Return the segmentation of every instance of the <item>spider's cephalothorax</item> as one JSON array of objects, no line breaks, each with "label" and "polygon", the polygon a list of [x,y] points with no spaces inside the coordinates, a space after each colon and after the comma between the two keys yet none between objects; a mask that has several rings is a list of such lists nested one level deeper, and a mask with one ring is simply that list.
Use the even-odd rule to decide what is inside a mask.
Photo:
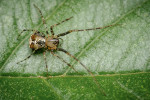
[{"label": "spider's cephalothorax", "polygon": [[[23,60],[19,62],[17,63],[19,63],[31,57],[31,55],[37,50],[43,48],[45,49],[43,53],[45,61],[47,72],[47,77],[48,75],[48,68],[46,58],[45,52],[48,50],[52,53],[51,54],[55,56],[61,60],[65,63],[76,72],[77,72],[72,65],[71,65],[64,60],[64,59],[53,52],[55,49],[55,51],[59,51],[63,52],[71,57],[78,62],[92,75],[94,80],[99,88],[100,88],[100,87],[96,79],[89,69],[83,64],[74,56],[72,55],[67,51],[63,49],[58,47],[59,43],[59,39],[62,39],[59,37],[64,36],[73,32],[86,31],[101,29],[107,28],[108,27],[113,26],[115,25],[110,25],[102,27],[93,28],[85,29],[78,29],[80,30],[76,29],[70,30],[63,33],[57,34],[59,35],[54,35],[54,33],[53,28],[58,25],[59,25],[64,22],[69,20],[73,17],[68,18],[57,24],[53,25],[50,27],[51,35],[50,37],[45,21],[45,20],[40,9],[35,5],[34,5],[40,13],[41,15],[42,21],[46,29],[46,34],[47,34],[46,36],[42,33],[37,30],[28,29],[24,29],[21,33],[25,31],[32,31],[35,33],[31,35],[29,42],[29,47],[33,49],[33,50],[32,54],[31,54],[26,58]],[[104,91],[101,90],[103,93],[105,95]]]},{"label": "spider's cephalothorax", "polygon": [[57,36],[51,35],[53,36],[49,36],[45,38],[46,42],[45,41],[45,45],[47,49],[52,51],[57,49],[57,48],[59,44],[59,40]]}]

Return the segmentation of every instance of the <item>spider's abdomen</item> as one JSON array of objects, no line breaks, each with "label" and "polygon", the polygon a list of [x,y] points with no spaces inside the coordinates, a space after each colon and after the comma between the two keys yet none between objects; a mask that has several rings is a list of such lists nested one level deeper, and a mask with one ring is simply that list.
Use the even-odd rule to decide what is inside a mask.
[{"label": "spider's abdomen", "polygon": [[31,36],[29,40],[29,47],[35,50],[42,48],[45,48],[45,37],[40,35],[41,34],[36,33],[32,35]]},{"label": "spider's abdomen", "polygon": [[50,36],[46,38],[46,43],[45,43],[48,50],[56,50],[57,48],[59,43],[59,39],[57,38],[55,38],[51,36]]}]

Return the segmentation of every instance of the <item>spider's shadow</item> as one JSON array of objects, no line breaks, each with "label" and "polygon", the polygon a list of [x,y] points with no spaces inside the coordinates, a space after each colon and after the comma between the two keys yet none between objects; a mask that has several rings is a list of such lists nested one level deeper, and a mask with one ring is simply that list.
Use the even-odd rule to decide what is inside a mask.
[{"label": "spider's shadow", "polygon": [[[43,54],[43,53],[45,50],[43,47],[42,49],[36,50],[33,55]],[[34,51],[33,49],[32,52]]]}]

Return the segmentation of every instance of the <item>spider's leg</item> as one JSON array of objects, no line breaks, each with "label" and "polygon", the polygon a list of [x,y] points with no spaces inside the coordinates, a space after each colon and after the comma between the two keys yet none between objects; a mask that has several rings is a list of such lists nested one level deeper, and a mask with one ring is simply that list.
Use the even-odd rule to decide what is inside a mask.
[{"label": "spider's leg", "polygon": [[29,56],[22,60],[16,63],[18,64],[28,59],[34,54],[35,50],[29,55]]},{"label": "spider's leg", "polygon": [[55,54],[53,54],[55,53],[51,51],[51,53],[54,57],[55,56],[65,63],[76,72],[78,73],[79,72],[75,70],[73,66],[68,63],[62,58],[59,56]]},{"label": "spider's leg", "polygon": [[37,32],[37,30],[29,29],[25,29],[21,31],[17,38],[18,39],[21,35],[22,33],[26,31],[30,31]]},{"label": "spider's leg", "polygon": [[102,29],[113,26],[120,25],[118,24],[113,24],[115,25],[110,25],[102,27],[92,28],[87,29],[83,29],[77,30],[79,29],[70,30],[66,32],[58,34],[57,37],[64,36],[73,32],[86,31],[95,30]]},{"label": "spider's leg", "polygon": [[82,63],[74,56],[72,55],[67,51],[61,48],[57,48],[58,51],[61,51],[70,56],[70,57],[74,59],[79,63],[90,73],[98,87],[102,93],[106,96],[106,93],[102,90],[100,85],[91,71]]},{"label": "spider's leg", "polygon": [[49,34],[48,31],[47,27],[46,22],[40,9],[34,4],[34,7],[37,8],[37,9],[39,12],[41,16],[42,20],[43,23],[46,29],[46,34]]},{"label": "spider's leg", "polygon": [[91,75],[93,75],[89,69],[82,63],[74,56],[72,55],[67,51],[61,48],[57,48],[58,51],[61,51],[65,53],[70,56],[70,57],[74,59],[82,65]]},{"label": "spider's leg", "polygon": [[67,21],[71,19],[72,18],[74,17],[69,17],[71,18],[68,18],[64,20],[59,23],[55,24],[50,27],[51,33],[53,36],[54,34],[53,27],[54,27],[61,24],[62,23]]},{"label": "spider's leg", "polygon": [[39,33],[43,35],[45,35],[37,30],[29,29],[25,29],[21,31],[17,38],[18,39],[21,35],[23,32],[29,31],[33,31],[35,33]]},{"label": "spider's leg", "polygon": [[45,53],[47,52],[45,51],[43,52],[45,63],[47,71],[47,78],[48,76],[48,67],[46,57]]}]

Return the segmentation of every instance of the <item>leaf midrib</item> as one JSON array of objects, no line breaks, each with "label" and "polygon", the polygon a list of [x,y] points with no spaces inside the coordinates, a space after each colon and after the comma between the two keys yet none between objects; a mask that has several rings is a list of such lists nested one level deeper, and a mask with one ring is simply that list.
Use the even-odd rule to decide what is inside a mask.
[{"label": "leaf midrib", "polygon": [[[79,77],[83,77],[87,78],[91,77],[92,79],[92,76],[90,75],[83,75],[85,76],[81,75],[66,75],[64,76],[60,75],[58,76],[52,76],[48,77],[40,76],[42,77],[36,76],[32,76],[28,77],[22,76],[16,76],[18,77],[14,76],[0,76],[0,78],[15,78],[13,79],[17,78],[15,79],[20,78],[28,78],[26,79],[35,78],[47,79],[56,78],[68,78],[66,77],[71,78],[69,77],[73,78],[77,77],[75,78]],[[123,75],[121,76],[132,75],[145,74],[149,74],[150,72],[136,72],[132,73],[128,73],[118,74],[120,73],[116,74],[118,73],[113,74],[99,75],[93,75],[96,77],[112,77],[119,76]]]}]

